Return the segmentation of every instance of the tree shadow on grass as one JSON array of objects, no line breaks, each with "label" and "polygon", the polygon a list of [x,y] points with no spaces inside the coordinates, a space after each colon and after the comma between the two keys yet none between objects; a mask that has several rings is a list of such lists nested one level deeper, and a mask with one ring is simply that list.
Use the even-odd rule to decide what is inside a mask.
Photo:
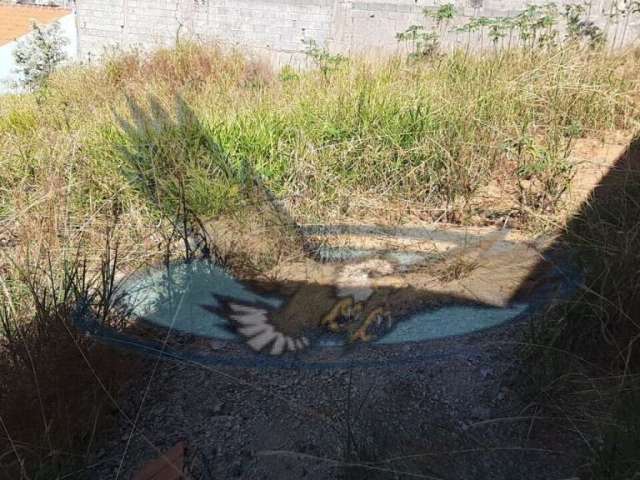
[{"label": "tree shadow on grass", "polygon": [[[116,114],[122,134],[118,148],[124,160],[125,174],[132,186],[171,221],[184,242],[187,261],[197,258],[198,248],[208,256],[216,249],[210,240],[211,236],[200,219],[202,215],[217,215],[233,207],[242,208],[250,203],[258,204],[274,218],[273,228],[289,231],[296,240],[292,245],[317,264],[312,270],[324,270],[317,246],[308,241],[309,235],[352,235],[365,237],[376,234],[399,240],[452,242],[458,246],[439,258],[445,268],[451,267],[451,282],[467,273],[455,269],[451,259],[462,258],[466,250],[478,250],[478,258],[469,263],[471,271],[483,263],[483,254],[499,244],[512,248],[503,238],[507,232],[494,232],[488,235],[448,232],[437,229],[406,227],[387,229],[366,225],[331,225],[299,226],[268,190],[248,159],[235,159],[226,154],[212,132],[180,96],[176,98],[177,112],[174,119],[157,98],[148,97],[146,110],[132,98],[128,98],[131,121]],[[429,266],[434,260],[425,256],[412,264],[389,252],[375,249],[339,260],[334,270],[328,269],[329,282],[322,282],[312,275],[307,280],[244,282],[247,291],[270,292],[281,299],[281,305],[276,307],[236,297],[226,298],[224,293],[212,288],[211,304],[200,303],[204,309],[227,318],[229,327],[257,351],[269,351],[276,354],[303,350],[301,343],[307,346],[306,330],[315,331],[330,326],[330,330],[346,332],[347,338],[373,339],[383,336],[406,315],[450,305],[469,305],[483,310],[531,300],[545,282],[553,284],[558,276],[554,269],[563,267],[556,250],[539,264],[511,298],[502,294],[499,300],[492,301],[474,292],[438,290],[409,285],[401,288],[393,286],[369,288],[359,284],[353,286],[363,294],[343,294],[336,284],[344,271],[365,265],[360,273],[367,286],[373,276],[395,274],[403,276]],[[222,281],[216,273],[203,281],[213,285]],[[489,272],[485,284],[505,279]],[[206,239],[204,250],[192,241],[195,236]],[[342,327],[346,320],[354,321],[362,328]],[[351,296],[351,303],[340,306],[341,296]],[[173,294],[186,295],[185,290],[173,290],[173,283],[169,281]],[[424,252],[408,251],[402,253],[420,257]],[[221,255],[217,254],[214,263],[225,265]],[[550,293],[546,290],[543,299],[550,300]],[[171,311],[169,316],[174,319],[178,312]],[[368,334],[369,327],[379,333]],[[377,265],[369,268],[367,262]]]}]

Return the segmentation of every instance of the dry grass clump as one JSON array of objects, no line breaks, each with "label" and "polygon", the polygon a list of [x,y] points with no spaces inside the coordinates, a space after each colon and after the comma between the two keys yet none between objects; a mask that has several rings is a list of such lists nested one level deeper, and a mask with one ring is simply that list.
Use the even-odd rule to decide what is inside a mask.
[{"label": "dry grass clump", "polygon": [[116,398],[124,383],[135,376],[136,360],[99,344],[77,331],[75,322],[83,316],[93,316],[101,323],[115,325],[125,320],[124,312],[118,310],[116,294],[112,282],[118,250],[109,245],[96,274],[91,274],[88,260],[77,255],[60,259],[47,256],[40,259],[30,258],[20,265],[13,262],[11,272],[5,267],[0,278],[0,403],[0,477],[5,478],[61,478],[65,475],[77,476],[73,471],[80,468],[90,459],[97,441],[96,434],[110,424],[114,425],[119,409]]},{"label": "dry grass clump", "polygon": [[527,350],[531,367],[529,375],[534,382],[535,405],[550,410],[564,418],[587,440],[593,456],[590,464],[585,466],[592,478],[607,480],[635,479],[640,471],[640,417],[637,406],[640,394],[640,222],[640,144],[636,138],[594,191],[578,213],[567,225],[563,241],[574,254],[576,263],[584,273],[583,285],[571,300],[552,306],[545,316],[533,325],[532,345]]},{"label": "dry grass clump", "polygon": [[637,373],[640,369],[640,225],[638,219],[640,215],[640,144],[636,139],[595,189],[580,210],[568,223],[562,241],[571,251],[584,274],[583,286],[571,301],[554,307],[552,318],[555,346],[575,353],[611,371],[626,373]]},{"label": "dry grass clump", "polygon": [[2,420],[0,478],[58,478],[73,469],[81,467],[90,457],[99,441],[96,434],[115,424],[118,411],[111,398],[117,397],[124,383],[132,378],[131,371],[134,360],[95,343],[77,333],[69,321],[70,307],[57,306],[55,310],[38,311],[34,318],[13,318],[7,309],[2,315],[4,336],[10,330],[13,336],[0,340],[0,353],[3,357],[0,367],[0,416]]},{"label": "dry grass clump", "polygon": [[243,86],[262,85],[270,83],[273,79],[270,69],[258,61],[251,61],[238,52],[225,52],[219,47],[213,44],[204,44],[189,42],[179,42],[175,48],[161,48],[148,53],[140,51],[131,51],[123,53],[112,53],[105,61],[103,73],[108,84],[121,88],[127,88],[133,85],[147,85],[157,83],[176,91],[187,88],[197,90],[212,84],[229,86],[234,84]]}]

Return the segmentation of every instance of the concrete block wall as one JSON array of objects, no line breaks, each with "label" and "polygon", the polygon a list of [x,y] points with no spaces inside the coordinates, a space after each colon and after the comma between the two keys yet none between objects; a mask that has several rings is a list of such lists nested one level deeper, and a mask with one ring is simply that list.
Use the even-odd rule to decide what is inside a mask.
[{"label": "concrete block wall", "polygon": [[[446,0],[76,0],[76,6],[81,52],[83,56],[101,54],[105,47],[120,46],[127,48],[134,46],[172,45],[178,37],[212,40],[265,56],[277,65],[298,63],[304,60],[304,39],[311,39],[334,52],[372,55],[393,53],[405,47],[397,45],[396,34],[415,24],[430,26],[423,14],[424,7],[436,9]],[[531,4],[544,4],[547,0],[453,0],[458,13],[455,20],[457,25],[462,25],[474,17],[496,17],[516,14]],[[609,10],[610,2],[623,0],[593,0],[590,18],[603,27],[608,23],[604,13]],[[450,46],[461,45],[469,41],[464,34],[443,33],[443,44]],[[640,31],[640,15],[636,15],[627,26],[627,41],[637,38]],[[489,45],[487,39],[474,34],[471,43]],[[563,3],[574,3],[578,0],[558,0],[557,4],[562,8]]]}]

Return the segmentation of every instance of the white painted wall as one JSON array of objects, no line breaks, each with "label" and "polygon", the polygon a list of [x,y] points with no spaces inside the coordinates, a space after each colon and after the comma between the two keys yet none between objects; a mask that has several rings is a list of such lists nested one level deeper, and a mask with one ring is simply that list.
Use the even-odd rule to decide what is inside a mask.
[{"label": "white painted wall", "polygon": [[[14,60],[13,53],[19,41],[26,38],[31,34],[27,34],[20,38],[16,41],[0,46],[0,94],[15,93],[19,91],[16,84],[20,79],[16,71],[16,65]],[[69,44],[65,48],[68,57],[71,62],[77,60],[79,47],[76,20],[75,14],[72,13],[58,20],[61,27],[62,34],[69,40]]]}]

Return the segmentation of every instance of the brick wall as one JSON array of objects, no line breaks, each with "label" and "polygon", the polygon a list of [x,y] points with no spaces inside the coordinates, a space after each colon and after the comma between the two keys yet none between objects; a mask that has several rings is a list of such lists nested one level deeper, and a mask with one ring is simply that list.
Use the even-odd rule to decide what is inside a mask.
[{"label": "brick wall", "polygon": [[[422,13],[423,8],[435,8],[444,2],[436,0],[76,0],[81,51],[84,56],[100,54],[105,47],[117,45],[128,47],[136,45],[148,46],[174,43],[177,37],[215,40],[225,44],[270,57],[275,64],[297,63],[303,59],[304,39],[311,39],[335,52],[349,53],[384,54],[397,51],[400,47],[394,35],[413,24],[429,25]],[[455,21],[461,25],[475,16],[493,17],[511,15],[524,9],[528,4],[545,2],[536,0],[454,0],[458,14]],[[486,35],[473,34],[470,39],[464,34],[444,33],[442,42],[448,46],[465,44],[469,41],[475,46],[490,45]],[[602,27],[606,27],[607,21],[604,11],[608,11],[611,0],[593,0],[590,18]],[[640,15],[636,15],[628,24],[626,36],[628,41],[638,37],[640,29]],[[574,3],[578,0],[560,0],[557,4]],[[610,24],[609,29],[612,37],[614,27]]]}]

